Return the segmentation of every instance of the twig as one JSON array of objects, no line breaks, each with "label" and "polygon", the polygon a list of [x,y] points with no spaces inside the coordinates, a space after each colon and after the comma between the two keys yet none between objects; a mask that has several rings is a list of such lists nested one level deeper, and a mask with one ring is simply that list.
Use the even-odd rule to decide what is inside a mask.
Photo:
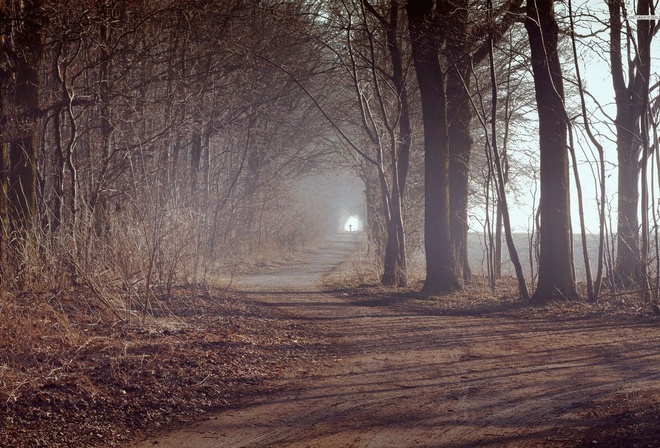
[{"label": "twig", "polygon": [[194,384],[193,387],[195,387],[200,385],[204,383],[207,379],[211,377],[211,374],[207,374],[207,375],[204,379],[199,382]]}]

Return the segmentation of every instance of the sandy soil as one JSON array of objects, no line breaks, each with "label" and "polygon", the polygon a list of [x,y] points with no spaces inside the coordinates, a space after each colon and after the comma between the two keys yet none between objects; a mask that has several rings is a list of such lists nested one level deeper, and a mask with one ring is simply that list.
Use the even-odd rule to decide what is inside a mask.
[{"label": "sandy soil", "polygon": [[243,278],[239,288],[264,308],[315,329],[326,348],[321,357],[313,357],[275,386],[278,392],[255,397],[202,421],[169,433],[149,436],[131,447],[473,447],[660,446],[660,426],[656,412],[660,386],[660,334],[655,318],[633,319],[590,308],[573,311],[560,308],[529,309],[510,301],[458,307],[451,299],[426,299],[349,291],[321,292],[319,280],[354,250],[357,243],[353,235],[341,235],[282,270]]}]

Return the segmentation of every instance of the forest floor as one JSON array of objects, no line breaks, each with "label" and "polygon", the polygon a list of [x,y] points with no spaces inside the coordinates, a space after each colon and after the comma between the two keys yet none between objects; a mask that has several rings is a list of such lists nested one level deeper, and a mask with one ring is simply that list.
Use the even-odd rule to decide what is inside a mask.
[{"label": "forest floor", "polygon": [[[474,286],[447,297],[420,297],[412,291],[394,291],[371,286],[338,287],[345,272],[331,270],[347,259],[343,270],[362,269],[351,257],[358,243],[354,235],[339,235],[319,249],[305,252],[299,259],[241,279],[233,291],[200,293],[183,288],[167,304],[167,312],[155,316],[148,325],[97,326],[93,319],[75,324],[84,327],[86,337],[57,345],[45,341],[37,347],[26,347],[22,372],[12,360],[0,358],[0,446],[240,447],[660,447],[660,319],[633,299],[612,297],[595,304],[565,303],[536,307],[520,304],[506,285],[495,293]],[[60,312],[51,316],[50,327],[66,328],[61,316],[78,302],[59,297],[48,302]],[[9,350],[0,343],[0,357]]]}]

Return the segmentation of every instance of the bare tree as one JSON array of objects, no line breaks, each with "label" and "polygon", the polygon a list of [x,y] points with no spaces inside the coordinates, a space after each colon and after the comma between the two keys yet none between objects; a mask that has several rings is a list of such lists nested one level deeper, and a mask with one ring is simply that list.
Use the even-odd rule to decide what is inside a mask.
[{"label": "bare tree", "polygon": [[37,147],[39,124],[40,67],[43,53],[43,28],[45,20],[42,0],[21,1],[12,1],[5,3],[0,11],[4,17],[3,23],[7,27],[2,30],[1,43],[2,71],[0,78],[3,100],[3,135],[6,154],[2,158],[8,164],[2,172],[8,177],[3,181],[7,186],[6,194],[8,198],[6,215],[9,222],[2,223],[5,228],[18,233],[17,238],[25,238],[31,234],[36,207],[37,193],[36,187]]},{"label": "bare tree", "polygon": [[[465,281],[469,280],[471,272],[467,257],[469,179],[470,175],[470,162],[473,143],[472,130],[473,107],[470,100],[473,72],[488,56],[488,35],[497,43],[516,21],[522,0],[508,0],[497,8],[487,7],[484,15],[480,5],[464,0],[452,0],[447,2],[447,7],[450,12],[447,19],[446,43],[442,52],[446,57],[447,78],[446,83],[449,146],[450,218],[451,234],[459,270]],[[480,22],[479,17],[487,17]]]},{"label": "bare tree", "polygon": [[[622,0],[608,0],[610,24],[610,60],[617,113],[615,121],[617,138],[618,171],[617,246],[617,254],[615,271],[616,281],[625,286],[632,286],[638,284],[642,278],[644,268],[640,251],[638,210],[639,202],[639,178],[641,166],[640,156],[642,152],[641,135],[641,117],[647,106],[650,76],[650,56],[652,39],[659,29],[653,20],[637,20],[636,39]],[[653,4],[652,0],[638,0],[636,13],[644,15],[653,14]],[[624,65],[622,53],[625,47],[627,54],[627,64]]]},{"label": "bare tree", "polygon": [[572,258],[572,239],[569,200],[569,182],[567,136],[567,116],[564,106],[564,92],[561,65],[558,52],[559,29],[554,15],[554,0],[527,0],[527,14],[525,23],[529,37],[539,120],[541,195],[539,208],[541,220],[540,233],[540,256],[537,288],[532,297],[533,301],[542,302],[558,298],[570,300],[578,297],[575,281]]},{"label": "bare tree", "polygon": [[444,36],[442,29],[446,24],[447,2],[434,3],[428,0],[409,0],[407,6],[412,51],[422,103],[424,134],[425,236],[426,277],[422,291],[430,294],[454,291],[461,287],[461,279],[456,267],[456,259],[450,235],[449,214],[449,177],[448,172],[449,156],[447,118],[447,102],[445,90],[445,77],[438,61],[438,55]]},{"label": "bare tree", "polygon": [[[386,234],[384,249],[383,274],[380,281],[385,285],[407,286],[407,261],[403,213],[404,196],[412,142],[409,99],[407,93],[409,58],[404,53],[401,36],[402,26],[401,6],[398,1],[392,1],[383,9],[377,8],[365,0],[351,4],[345,3],[343,12],[337,15],[345,16],[342,33],[345,37],[342,46],[347,49],[346,65],[351,81],[351,88],[357,100],[360,126],[366,134],[371,148],[361,154],[375,168],[380,196],[380,215],[384,219]],[[341,51],[337,49],[336,53],[340,55]]]}]

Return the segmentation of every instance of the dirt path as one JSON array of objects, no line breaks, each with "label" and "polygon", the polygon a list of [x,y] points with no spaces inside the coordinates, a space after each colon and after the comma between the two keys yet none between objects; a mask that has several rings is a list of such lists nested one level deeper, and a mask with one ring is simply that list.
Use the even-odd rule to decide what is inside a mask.
[{"label": "dirt path", "polygon": [[[605,401],[615,399],[627,410],[641,408],[649,396],[658,394],[660,375],[659,333],[655,324],[619,324],[599,318],[524,318],[504,313],[482,315],[473,312],[423,313],[391,302],[319,292],[315,285],[324,273],[353,250],[354,240],[345,236],[332,241],[319,255],[310,253],[290,270],[246,279],[241,286],[265,306],[307,323],[311,322],[335,346],[334,355],[292,374],[287,388],[274,396],[264,397],[184,429],[134,446],[139,447],[370,447],[573,446],[579,435],[600,418]],[[592,446],[599,446],[607,440],[595,440]]]}]

